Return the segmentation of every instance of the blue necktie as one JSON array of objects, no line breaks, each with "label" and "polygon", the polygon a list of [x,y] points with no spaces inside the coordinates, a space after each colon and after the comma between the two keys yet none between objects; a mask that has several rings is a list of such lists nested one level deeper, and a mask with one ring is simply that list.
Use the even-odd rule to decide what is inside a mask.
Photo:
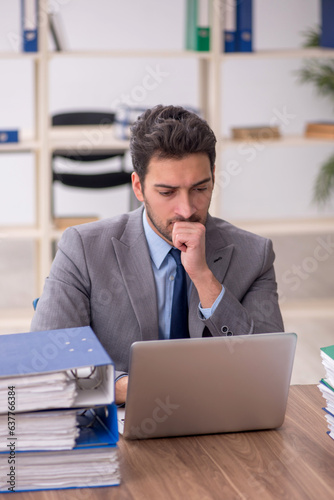
[{"label": "blue necktie", "polygon": [[189,338],[188,327],[188,310],[187,289],[186,274],[183,266],[181,262],[181,251],[172,247],[170,253],[176,262],[177,266],[176,277],[175,276],[172,307],[170,334],[170,339],[185,338]]}]

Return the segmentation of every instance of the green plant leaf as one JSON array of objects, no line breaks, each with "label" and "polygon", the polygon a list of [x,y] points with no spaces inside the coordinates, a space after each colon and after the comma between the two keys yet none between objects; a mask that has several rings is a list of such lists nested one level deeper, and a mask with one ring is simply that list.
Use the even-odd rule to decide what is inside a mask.
[{"label": "green plant leaf", "polygon": [[327,61],[315,60],[312,59],[304,63],[305,64],[303,68],[297,72],[301,83],[313,83],[317,90],[320,95],[327,96],[334,100],[334,60]]},{"label": "green plant leaf", "polygon": [[334,155],[332,155],[322,166],[316,178],[315,184],[314,186],[313,201],[320,205],[325,205],[328,201],[334,191]]},{"label": "green plant leaf", "polygon": [[318,25],[313,28],[309,28],[302,32],[302,36],[304,37],[305,41],[303,45],[303,47],[307,48],[312,47],[319,47],[320,45],[320,37],[321,29]]},{"label": "green plant leaf", "polygon": [[[324,60],[312,59],[304,62],[304,67],[297,71],[297,74],[301,83],[310,83],[314,84],[319,95],[330,97],[334,102],[334,60]],[[334,154],[322,165],[316,178],[313,191],[313,202],[319,205],[325,205],[329,200],[334,190]],[[314,28],[310,28],[303,32],[305,40],[304,47],[320,47],[320,41],[321,28],[318,26]]]}]

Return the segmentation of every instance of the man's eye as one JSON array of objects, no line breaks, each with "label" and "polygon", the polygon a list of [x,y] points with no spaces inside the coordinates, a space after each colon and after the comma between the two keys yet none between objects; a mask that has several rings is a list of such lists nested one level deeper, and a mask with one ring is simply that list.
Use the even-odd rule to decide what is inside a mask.
[{"label": "man's eye", "polygon": [[206,186],[204,187],[199,187],[194,189],[198,192],[202,192],[207,190],[209,188]]},{"label": "man's eye", "polygon": [[159,194],[165,197],[167,197],[173,194],[173,192],[171,191],[160,191]]}]

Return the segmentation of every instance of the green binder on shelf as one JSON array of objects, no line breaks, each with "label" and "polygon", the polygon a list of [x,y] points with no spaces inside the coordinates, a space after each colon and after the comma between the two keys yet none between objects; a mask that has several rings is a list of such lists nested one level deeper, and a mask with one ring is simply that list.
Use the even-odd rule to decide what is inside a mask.
[{"label": "green binder on shelf", "polygon": [[210,0],[187,0],[186,7],[186,50],[205,51],[210,51]]}]

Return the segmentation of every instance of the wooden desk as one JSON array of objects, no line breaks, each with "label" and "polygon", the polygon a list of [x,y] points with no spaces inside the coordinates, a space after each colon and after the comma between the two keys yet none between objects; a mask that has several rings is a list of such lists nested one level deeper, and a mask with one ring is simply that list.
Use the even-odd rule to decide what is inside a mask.
[{"label": "wooden desk", "polygon": [[[334,442],[326,434],[327,427],[322,408],[324,401],[316,386],[291,386],[286,418],[282,427],[278,430],[242,433],[134,441],[126,441],[121,438],[119,443],[122,483],[119,487],[23,493],[11,493],[22,500],[60,500],[64,499],[79,500],[175,500],[228,500],[305,499],[328,500],[334,498]],[[0,494],[0,500],[9,500],[8,494]]]}]

